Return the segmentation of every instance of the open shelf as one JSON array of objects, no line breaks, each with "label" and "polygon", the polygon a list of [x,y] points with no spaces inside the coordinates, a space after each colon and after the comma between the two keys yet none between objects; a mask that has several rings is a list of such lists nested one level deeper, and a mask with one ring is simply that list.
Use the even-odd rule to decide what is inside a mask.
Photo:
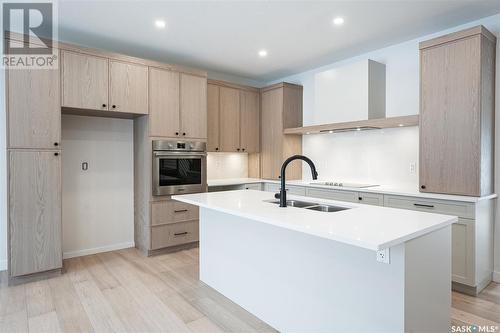
[{"label": "open shelf", "polygon": [[405,116],[385,118],[364,120],[360,121],[347,122],[326,124],[284,129],[284,134],[298,135],[311,134],[339,133],[337,132],[368,130],[388,128],[392,128],[414,126],[418,126],[419,119],[419,115],[411,115],[409,116]]}]

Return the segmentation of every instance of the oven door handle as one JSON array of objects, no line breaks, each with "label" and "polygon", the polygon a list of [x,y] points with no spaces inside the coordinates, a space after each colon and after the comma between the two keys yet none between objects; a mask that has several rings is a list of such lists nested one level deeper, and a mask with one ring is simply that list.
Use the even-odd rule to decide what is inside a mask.
[{"label": "oven door handle", "polygon": [[203,157],[207,155],[206,153],[202,152],[188,152],[190,153],[182,152],[153,152],[153,156],[156,157],[177,157],[175,158],[184,157],[199,157],[197,156]]}]

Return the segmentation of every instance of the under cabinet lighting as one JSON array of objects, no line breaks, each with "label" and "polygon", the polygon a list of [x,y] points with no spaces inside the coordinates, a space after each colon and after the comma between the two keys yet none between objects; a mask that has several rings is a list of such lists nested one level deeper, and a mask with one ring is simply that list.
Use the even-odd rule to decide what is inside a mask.
[{"label": "under cabinet lighting", "polygon": [[404,124],[400,124],[397,126],[402,127],[404,126]]},{"label": "under cabinet lighting", "polygon": [[263,49],[258,52],[259,57],[263,58],[267,56],[268,53],[267,52],[265,49]]}]

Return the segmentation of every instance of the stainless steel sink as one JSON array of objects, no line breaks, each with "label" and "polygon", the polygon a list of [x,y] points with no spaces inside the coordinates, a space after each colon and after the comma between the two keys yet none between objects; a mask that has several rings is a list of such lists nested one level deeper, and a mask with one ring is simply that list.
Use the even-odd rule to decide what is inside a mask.
[{"label": "stainless steel sink", "polygon": [[[317,203],[308,202],[295,200],[287,200],[287,206],[300,208],[304,208],[312,206],[317,205]],[[265,201],[270,203],[279,204],[279,200],[265,200]]]},{"label": "stainless steel sink", "polygon": [[306,209],[319,211],[324,212],[335,212],[350,209],[346,207],[333,206],[329,205],[316,205],[318,206],[306,207]]},{"label": "stainless steel sink", "polygon": [[[290,207],[303,208],[317,211],[326,212],[335,212],[350,209],[349,207],[332,206],[332,205],[321,204],[312,202],[308,202],[296,200],[287,200],[287,206]],[[263,200],[266,202],[275,204],[279,204],[279,200],[276,200],[272,199],[270,200]]]}]

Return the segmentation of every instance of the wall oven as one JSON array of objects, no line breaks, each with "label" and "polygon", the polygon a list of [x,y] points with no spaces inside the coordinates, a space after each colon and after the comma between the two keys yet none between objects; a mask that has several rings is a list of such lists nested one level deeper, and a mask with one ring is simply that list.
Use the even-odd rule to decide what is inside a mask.
[{"label": "wall oven", "polygon": [[200,142],[154,140],[152,144],[153,152],[152,160],[153,174],[152,178],[153,182],[152,191],[154,196],[205,192],[207,187],[207,177],[206,172],[207,166],[206,155],[206,142]]}]

